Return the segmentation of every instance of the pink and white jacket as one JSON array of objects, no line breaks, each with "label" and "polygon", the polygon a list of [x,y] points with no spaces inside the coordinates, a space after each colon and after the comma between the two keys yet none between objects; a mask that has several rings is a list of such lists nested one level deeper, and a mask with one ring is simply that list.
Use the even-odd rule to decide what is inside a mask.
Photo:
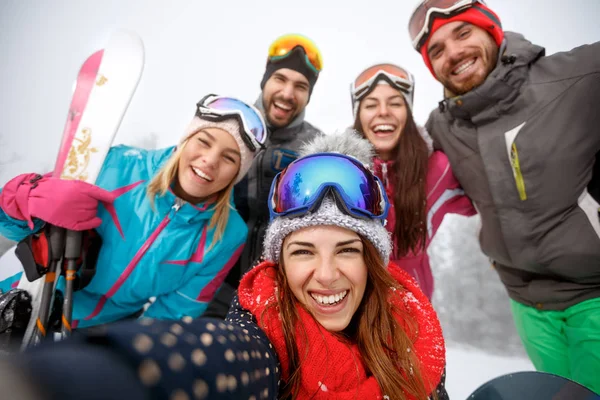
[{"label": "pink and white jacket", "polygon": [[[394,246],[391,260],[415,278],[426,295],[430,300],[433,294],[434,284],[427,250],[444,217],[448,212],[468,216],[474,215],[476,211],[469,198],[465,196],[463,191],[453,173],[447,155],[437,150],[430,155],[428,164],[426,188],[427,192],[427,236],[425,249],[415,254],[411,250],[408,254],[402,255],[398,254],[395,238],[393,237]],[[394,161],[383,161],[375,156],[373,164],[375,173],[383,182],[390,201],[390,207],[386,227],[393,234],[396,219],[393,200],[394,192],[394,179],[391,173],[391,167]]]}]

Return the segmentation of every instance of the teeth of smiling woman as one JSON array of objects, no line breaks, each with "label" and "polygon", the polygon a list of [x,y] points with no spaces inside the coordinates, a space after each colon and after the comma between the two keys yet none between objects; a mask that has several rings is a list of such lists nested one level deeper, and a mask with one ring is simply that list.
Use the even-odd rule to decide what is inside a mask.
[{"label": "teeth of smiling woman", "polygon": [[202,178],[207,180],[208,181],[212,181],[212,178],[207,175],[200,170],[196,168],[192,168],[196,175],[197,175]]},{"label": "teeth of smiling woman", "polygon": [[316,300],[319,304],[326,305],[333,305],[338,303],[345,298],[348,292],[347,290],[346,290],[342,292],[334,295],[327,296],[323,296],[312,293],[311,292],[311,297]]},{"label": "teeth of smiling woman", "polygon": [[474,64],[475,60],[471,60],[470,62],[465,63],[461,65],[453,71],[454,73],[454,74],[458,75],[459,74]]},{"label": "teeth of smiling woman", "polygon": [[395,128],[391,125],[379,125],[374,128],[375,133],[376,132],[383,131],[393,131],[394,129]]}]

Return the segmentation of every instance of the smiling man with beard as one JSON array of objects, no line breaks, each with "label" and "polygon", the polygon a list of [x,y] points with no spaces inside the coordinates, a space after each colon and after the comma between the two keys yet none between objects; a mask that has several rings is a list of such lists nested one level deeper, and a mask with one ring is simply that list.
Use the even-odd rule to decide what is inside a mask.
[{"label": "smiling man with beard", "polygon": [[531,359],[538,370],[565,376],[600,392],[600,249],[599,197],[600,163],[596,162],[600,146],[600,112],[600,43],[581,46],[570,51],[546,56],[544,48],[533,44],[519,34],[503,31],[499,17],[480,0],[426,0],[419,4],[410,18],[409,31],[413,45],[437,80],[443,84],[445,98],[431,114],[426,126],[434,141],[434,146],[445,152],[459,181],[481,215],[480,245],[484,253],[489,256],[508,292],[517,329]]},{"label": "smiling man with beard", "polygon": [[303,143],[323,133],[304,119],[305,110],[322,67],[322,56],[314,42],[303,36],[296,34],[287,34],[276,39],[270,46],[265,71],[260,86],[262,91],[255,104],[265,118],[269,132],[264,151],[257,156],[252,165],[248,174],[234,189],[235,205],[248,227],[248,237],[243,253],[227,277],[225,282],[204,315],[215,317],[224,318],[227,313],[234,291],[238,287],[241,276],[259,261],[263,240],[269,220],[268,200],[271,184],[275,176],[297,157],[297,151]]}]

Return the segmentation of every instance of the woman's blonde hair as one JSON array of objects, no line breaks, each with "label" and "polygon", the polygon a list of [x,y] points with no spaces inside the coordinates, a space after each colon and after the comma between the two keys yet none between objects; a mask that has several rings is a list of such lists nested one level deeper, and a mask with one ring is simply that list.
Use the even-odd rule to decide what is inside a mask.
[{"label": "woman's blonde hair", "polygon": [[[187,143],[195,133],[190,135],[183,141],[179,144],[172,155],[158,172],[152,179],[148,185],[147,192],[152,208],[154,208],[155,196],[164,196],[170,188],[173,181],[177,178],[179,162],[184,148]],[[217,194],[214,207],[215,209],[210,221],[208,229],[216,228],[214,234],[213,239],[209,248],[218,242],[222,237],[227,225],[230,211],[233,207],[230,203],[231,194],[233,190],[235,177],[231,182]]]}]

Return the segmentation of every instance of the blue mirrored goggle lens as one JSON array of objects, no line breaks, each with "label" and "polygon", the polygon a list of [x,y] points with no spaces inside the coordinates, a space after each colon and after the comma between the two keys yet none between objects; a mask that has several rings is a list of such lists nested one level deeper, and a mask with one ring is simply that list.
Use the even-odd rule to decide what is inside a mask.
[{"label": "blue mirrored goggle lens", "polygon": [[236,111],[240,112],[246,125],[246,129],[254,136],[259,143],[264,144],[266,137],[266,128],[262,120],[253,109],[246,104],[238,100],[231,98],[217,98],[217,99],[207,104],[207,107],[216,110],[226,112]]},{"label": "blue mirrored goggle lens", "polygon": [[372,217],[381,216],[384,212],[379,186],[372,174],[361,164],[357,161],[340,155],[329,154],[310,157],[306,157],[293,162],[279,175],[273,198],[273,211],[278,214],[289,214],[296,210],[301,210],[312,204],[322,195],[322,191],[330,187],[338,188],[338,193],[342,195],[347,207],[352,210],[365,211]]}]

